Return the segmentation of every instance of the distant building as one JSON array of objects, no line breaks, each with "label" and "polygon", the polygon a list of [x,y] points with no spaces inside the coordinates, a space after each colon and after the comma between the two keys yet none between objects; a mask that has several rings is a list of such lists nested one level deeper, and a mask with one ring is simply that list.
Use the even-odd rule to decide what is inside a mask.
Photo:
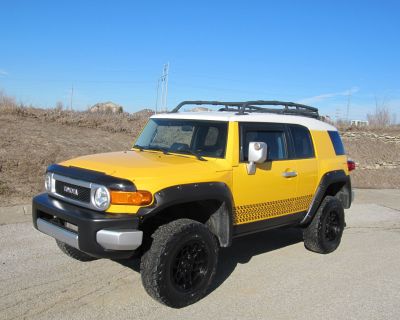
[{"label": "distant building", "polygon": [[365,120],[351,120],[351,126],[362,127],[364,127],[369,125],[369,122]]},{"label": "distant building", "polygon": [[123,111],[123,107],[112,102],[107,102],[103,103],[98,103],[89,108],[89,111],[93,113],[95,112],[122,113]]}]

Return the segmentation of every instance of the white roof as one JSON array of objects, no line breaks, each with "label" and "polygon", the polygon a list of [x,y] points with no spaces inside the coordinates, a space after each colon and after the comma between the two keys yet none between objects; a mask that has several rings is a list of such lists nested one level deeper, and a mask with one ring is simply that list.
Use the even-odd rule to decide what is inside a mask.
[{"label": "white roof", "polygon": [[169,113],[165,113],[154,115],[150,118],[165,119],[178,119],[201,120],[208,120],[234,122],[254,122],[277,123],[286,123],[303,125],[304,126],[311,130],[326,131],[338,131],[335,127],[325,122],[312,118],[294,115],[283,115],[271,113],[254,113],[254,112],[244,115],[238,115],[234,112],[221,112],[187,112]]}]

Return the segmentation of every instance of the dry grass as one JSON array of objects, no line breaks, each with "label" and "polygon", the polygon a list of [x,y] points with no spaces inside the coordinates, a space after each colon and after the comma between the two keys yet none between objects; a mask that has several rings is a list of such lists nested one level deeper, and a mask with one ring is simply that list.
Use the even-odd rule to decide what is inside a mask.
[{"label": "dry grass", "polygon": [[131,114],[126,112],[120,113],[97,112],[93,113],[88,111],[76,111],[62,110],[61,108],[49,109],[36,108],[31,106],[18,105],[15,100],[15,99],[6,95],[0,91],[0,115],[9,115],[40,120],[41,122],[54,123],[76,127],[93,128],[100,129],[109,132],[114,133],[118,132],[130,134],[136,136],[147,121],[152,112],[151,110],[143,110],[139,112]]},{"label": "dry grass", "polygon": [[113,133],[93,128],[77,127],[51,122],[44,122],[39,119],[14,115],[5,115],[0,113],[0,206],[29,202],[32,196],[43,191],[43,178],[46,167],[50,164],[88,154],[125,150],[131,146],[135,135],[124,133]]}]

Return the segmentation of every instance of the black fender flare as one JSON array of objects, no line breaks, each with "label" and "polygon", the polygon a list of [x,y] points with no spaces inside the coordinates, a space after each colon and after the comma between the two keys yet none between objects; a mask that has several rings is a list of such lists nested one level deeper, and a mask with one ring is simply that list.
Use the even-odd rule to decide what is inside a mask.
[{"label": "black fender flare", "polygon": [[230,189],[225,183],[219,182],[205,182],[203,183],[195,183],[185,184],[168,187],[159,191],[154,194],[154,200],[153,204],[147,207],[143,207],[139,209],[137,214],[142,223],[161,212],[167,208],[176,205],[205,200],[219,200],[222,204],[210,218],[207,222],[207,225],[213,233],[217,236],[222,247],[227,247],[231,245],[233,233],[233,198]]},{"label": "black fender flare", "polygon": [[304,218],[300,223],[301,226],[306,226],[310,223],[317,211],[325,196],[328,189],[331,185],[339,183],[341,187],[337,194],[338,199],[342,202],[344,208],[350,208],[352,200],[351,181],[350,176],[345,174],[344,170],[334,170],[326,173],[321,179],[319,185],[308,210]]}]

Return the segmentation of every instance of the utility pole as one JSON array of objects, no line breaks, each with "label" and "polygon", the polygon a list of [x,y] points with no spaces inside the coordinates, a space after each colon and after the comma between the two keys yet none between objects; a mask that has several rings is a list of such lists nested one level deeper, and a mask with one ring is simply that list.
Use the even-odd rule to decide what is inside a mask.
[{"label": "utility pole", "polygon": [[168,89],[168,82],[169,66],[169,62],[164,66],[165,88],[165,96],[164,100],[165,106],[165,110],[168,111],[167,101]]},{"label": "utility pole", "polygon": [[[157,85],[156,104],[155,108],[157,114],[158,110],[158,101],[161,100],[160,103],[160,108],[161,112],[165,112],[168,111],[167,103],[168,87],[168,82],[169,66],[169,62],[166,64],[164,64],[162,76],[158,79]],[[161,97],[159,100],[159,92],[160,82],[161,84]]]},{"label": "utility pole", "polygon": [[163,73],[160,79],[161,85],[161,103],[160,101],[161,108],[160,106],[161,112],[165,112],[164,103],[164,81],[165,79],[164,74],[164,70]]},{"label": "utility pole", "polygon": [[348,95],[347,107],[346,118],[347,122],[349,122],[349,116],[350,106],[351,102],[352,94],[351,90],[349,90]]},{"label": "utility pole", "polygon": [[336,123],[338,123],[341,119],[341,110],[338,106],[336,109]]},{"label": "utility pole", "polygon": [[159,113],[158,112],[158,107],[159,93],[160,79],[158,79],[157,82],[156,99],[155,110],[155,114]]}]

